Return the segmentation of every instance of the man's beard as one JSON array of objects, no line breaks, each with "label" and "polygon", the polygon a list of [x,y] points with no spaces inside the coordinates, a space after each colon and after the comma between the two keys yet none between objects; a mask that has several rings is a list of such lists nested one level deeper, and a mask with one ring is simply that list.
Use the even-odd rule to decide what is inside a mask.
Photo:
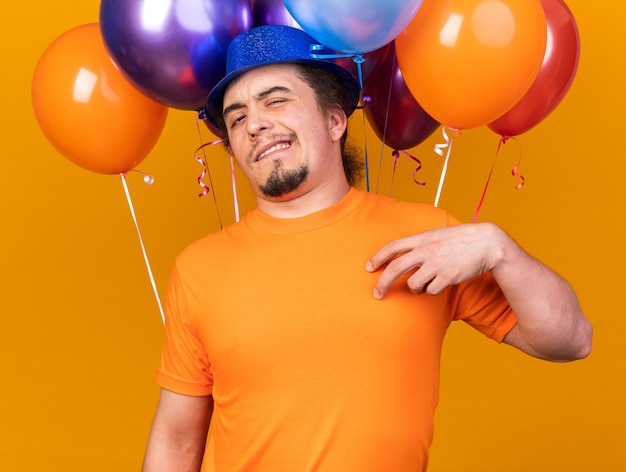
[{"label": "man's beard", "polygon": [[295,190],[307,179],[309,172],[308,166],[303,165],[298,168],[289,170],[282,169],[280,161],[277,161],[274,168],[265,183],[259,187],[262,193],[268,197],[280,197],[289,193]]}]

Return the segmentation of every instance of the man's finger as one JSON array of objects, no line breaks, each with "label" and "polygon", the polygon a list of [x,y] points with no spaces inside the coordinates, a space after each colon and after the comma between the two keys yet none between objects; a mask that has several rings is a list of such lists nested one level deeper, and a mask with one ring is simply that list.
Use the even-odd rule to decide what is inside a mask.
[{"label": "man's finger", "polygon": [[366,264],[366,270],[370,272],[374,272],[400,255],[408,252],[416,248],[418,244],[418,235],[416,235],[394,240],[386,244],[373,255],[370,258]]},{"label": "man's finger", "polygon": [[419,269],[421,265],[421,260],[417,258],[416,252],[412,252],[398,257],[391,261],[383,271],[378,279],[374,288],[374,297],[378,299],[382,299],[391,287],[399,278],[405,274]]}]

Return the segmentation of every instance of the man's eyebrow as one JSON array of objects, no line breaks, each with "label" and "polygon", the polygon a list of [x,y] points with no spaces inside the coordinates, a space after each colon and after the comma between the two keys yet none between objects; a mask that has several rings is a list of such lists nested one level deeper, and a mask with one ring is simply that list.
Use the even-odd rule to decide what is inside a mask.
[{"label": "man's eyebrow", "polygon": [[240,103],[235,103],[231,105],[230,105],[224,109],[223,114],[223,119],[225,120],[230,113],[236,110],[244,107],[244,105]]},{"label": "man's eyebrow", "polygon": [[[261,92],[255,96],[255,100],[260,100],[272,94],[277,92],[286,93],[291,93],[291,89],[287,87],[283,86],[273,86]],[[233,103],[224,109],[223,114],[224,119],[232,112],[245,106],[241,103]]]},{"label": "man's eyebrow", "polygon": [[288,87],[282,86],[274,86],[258,94],[256,97],[257,100],[262,99],[276,92],[289,93],[291,93],[291,91]]}]

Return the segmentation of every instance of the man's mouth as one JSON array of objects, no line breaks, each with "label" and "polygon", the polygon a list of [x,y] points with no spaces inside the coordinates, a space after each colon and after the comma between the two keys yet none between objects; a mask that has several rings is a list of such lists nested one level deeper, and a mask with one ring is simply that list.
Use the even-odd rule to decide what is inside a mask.
[{"label": "man's mouth", "polygon": [[274,152],[280,150],[285,149],[291,146],[291,141],[284,141],[286,142],[281,142],[274,145],[259,154],[256,160],[257,161],[259,161]]}]

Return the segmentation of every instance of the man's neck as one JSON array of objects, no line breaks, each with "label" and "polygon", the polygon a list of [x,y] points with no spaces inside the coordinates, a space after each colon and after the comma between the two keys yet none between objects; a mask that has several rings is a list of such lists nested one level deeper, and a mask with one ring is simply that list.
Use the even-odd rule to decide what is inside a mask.
[{"label": "man's neck", "polygon": [[284,197],[279,200],[274,200],[257,197],[257,206],[259,210],[271,216],[278,218],[296,218],[308,215],[322,210],[337,203],[346,196],[350,189],[349,185],[346,181],[341,184],[331,184],[321,187],[317,187],[307,192],[297,195],[292,198],[288,196]]}]

